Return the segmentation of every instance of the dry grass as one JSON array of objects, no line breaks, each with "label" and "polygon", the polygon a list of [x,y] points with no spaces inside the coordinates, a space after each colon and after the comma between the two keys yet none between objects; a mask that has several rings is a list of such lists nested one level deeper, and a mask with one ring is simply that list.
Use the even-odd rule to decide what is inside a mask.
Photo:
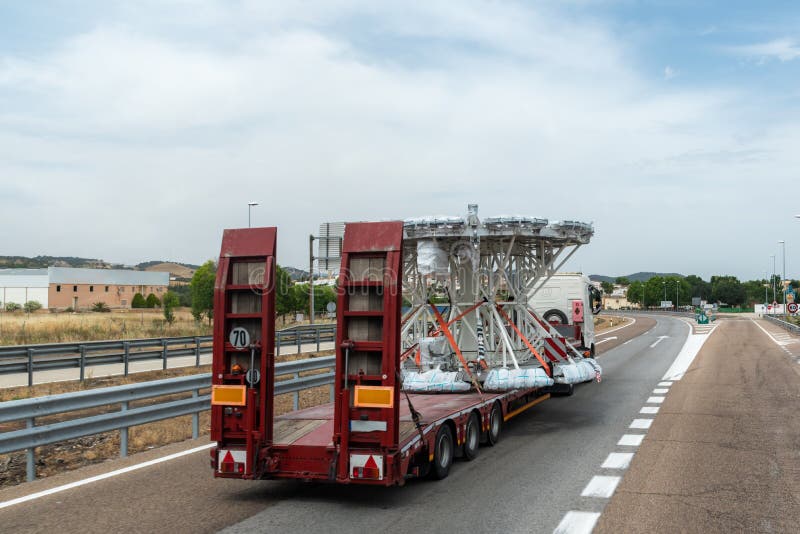
[{"label": "dry grass", "polygon": [[599,334],[603,331],[618,327],[630,322],[629,318],[614,316],[598,316],[594,318],[595,332]]},{"label": "dry grass", "polygon": [[12,313],[4,312],[0,313],[0,345],[16,345],[104,340],[118,340],[144,338],[210,335],[212,330],[207,321],[196,322],[188,309],[179,309],[175,311],[176,321],[171,325],[167,324],[160,310],[143,310],[117,311],[109,313],[58,313],[40,312],[29,314],[18,312]]}]

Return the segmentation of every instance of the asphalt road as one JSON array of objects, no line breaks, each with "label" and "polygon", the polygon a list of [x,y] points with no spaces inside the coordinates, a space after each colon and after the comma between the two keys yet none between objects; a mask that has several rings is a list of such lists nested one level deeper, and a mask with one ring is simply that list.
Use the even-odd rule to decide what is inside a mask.
[{"label": "asphalt road", "polygon": [[[598,345],[599,361],[604,369],[603,383],[580,385],[572,397],[550,399],[506,424],[499,445],[484,449],[474,462],[457,461],[447,479],[438,482],[412,481],[404,487],[382,489],[282,481],[225,481],[212,479],[207,452],[201,452],[0,510],[0,526],[8,532],[98,532],[121,531],[174,532],[215,532],[228,526],[228,532],[328,532],[340,530],[339,524],[354,532],[382,531],[405,532],[453,531],[552,532],[569,509],[602,511],[608,500],[580,496],[581,492],[636,417],[642,405],[679,352],[689,331],[685,323],[670,317],[638,318],[635,324],[603,336],[618,338]],[[163,451],[154,451],[122,461],[116,461],[0,492],[0,502],[178,449],[174,446]]]},{"label": "asphalt road", "polygon": [[765,321],[725,320],[702,349],[684,377],[673,384],[655,420],[609,505],[597,525],[597,532],[798,532],[800,525],[800,414],[797,409],[800,398],[800,369],[795,354],[798,342]]}]

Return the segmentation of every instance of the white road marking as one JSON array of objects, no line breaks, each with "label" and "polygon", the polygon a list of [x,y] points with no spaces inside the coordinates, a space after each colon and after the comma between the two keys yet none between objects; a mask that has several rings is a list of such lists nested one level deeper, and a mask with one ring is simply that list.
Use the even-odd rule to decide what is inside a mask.
[{"label": "white road marking", "polygon": [[653,393],[659,395],[667,394],[669,391],[669,389],[665,388],[657,388],[653,390]]},{"label": "white road marking", "polygon": [[605,335],[622,329],[631,326],[636,323],[636,319],[634,318],[630,318],[631,322],[621,326],[605,331],[597,335],[600,336]]},{"label": "white road marking", "polygon": [[617,486],[621,479],[619,476],[594,476],[583,490],[580,496],[587,497],[610,498],[613,494]]},{"label": "white road marking", "polygon": [[642,408],[641,409],[639,413],[646,414],[657,414],[660,408],[656,406],[652,407],[650,406],[646,406]]},{"label": "white road marking", "polygon": [[640,445],[645,435],[641,434],[624,434],[621,438],[618,443],[619,446],[632,446],[636,447]]},{"label": "white road marking", "polygon": [[630,424],[629,428],[636,429],[649,429],[654,419],[645,419],[634,419],[632,423]]},{"label": "white road marking", "polygon": [[[782,334],[784,333],[774,335],[761,326],[758,322],[753,319],[750,320],[769,337],[776,344],[780,346],[786,350],[784,347],[785,345],[793,343],[798,340],[789,334]],[[787,341],[787,339],[791,339],[791,341]]]},{"label": "white road marking", "polygon": [[658,386],[668,387],[672,385],[672,382],[668,381],[663,381],[658,383]]},{"label": "white road marking", "polygon": [[554,531],[554,534],[590,534],[601,514],[597,512],[568,511]]},{"label": "white road marking", "polygon": [[664,339],[668,338],[670,336],[659,336],[655,342],[650,345],[650,348],[654,348],[655,347]]},{"label": "white road marking", "polygon": [[634,342],[634,339],[630,339],[632,340],[629,340],[623,343],[623,345],[626,345],[632,342],[633,340]]},{"label": "white road marking", "polygon": [[685,321],[690,330],[690,334],[681,350],[670,367],[662,378],[662,380],[675,381],[680,380],[688,369],[696,356],[707,339],[709,338],[713,328],[707,334],[692,334],[692,325]]},{"label": "white road marking", "polygon": [[205,445],[159,458],[92,477],[42,491],[0,503],[0,509],[41,498],[47,496],[95,482],[124,474],[191,454],[212,448],[217,445],[215,442]]},{"label": "white road marking", "polygon": [[601,466],[601,468],[610,469],[627,469],[635,453],[623,453],[611,452]]},{"label": "white road marking", "polygon": [[615,336],[611,336],[613,337],[606,338],[596,342],[595,345],[598,345],[608,341],[619,339]]},{"label": "white road marking", "polygon": [[666,397],[660,396],[652,396],[648,398],[646,402],[650,404],[660,404],[664,402],[665,398]]}]

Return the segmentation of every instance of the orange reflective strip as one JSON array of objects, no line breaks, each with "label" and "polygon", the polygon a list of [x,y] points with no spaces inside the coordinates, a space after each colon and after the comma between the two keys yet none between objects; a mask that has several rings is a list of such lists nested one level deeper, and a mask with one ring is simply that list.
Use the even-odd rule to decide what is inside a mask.
[{"label": "orange reflective strip", "polygon": [[497,308],[499,312],[503,317],[511,326],[517,334],[523,341],[534,355],[543,367],[548,375],[549,376],[553,376],[549,366],[542,357],[535,349],[529,341],[512,321],[499,304],[498,303]]}]

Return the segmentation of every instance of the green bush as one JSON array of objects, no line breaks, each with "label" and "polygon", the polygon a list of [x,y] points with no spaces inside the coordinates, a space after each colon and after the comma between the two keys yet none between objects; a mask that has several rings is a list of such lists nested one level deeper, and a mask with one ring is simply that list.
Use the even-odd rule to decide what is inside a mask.
[{"label": "green bush", "polygon": [[38,310],[42,309],[42,304],[37,301],[32,300],[25,303],[23,307],[25,312],[28,313],[32,313]]},{"label": "green bush", "polygon": [[163,314],[165,319],[167,323],[171,325],[175,320],[173,309],[180,304],[180,299],[177,295],[168,290],[163,299]]},{"label": "green bush", "polygon": [[21,309],[21,307],[18,303],[12,302],[8,302],[5,307],[6,311],[9,312],[13,312],[17,311]]},{"label": "green bush", "polygon": [[144,308],[148,307],[146,301],[144,297],[141,293],[136,293],[133,298],[131,304],[132,308]]},{"label": "green bush", "polygon": [[94,312],[107,313],[111,311],[109,307],[106,303],[102,302],[95,302],[92,306],[90,310]]},{"label": "green bush", "polygon": [[153,293],[149,294],[146,300],[146,307],[148,308],[152,308],[159,307],[161,306],[161,302]]}]

